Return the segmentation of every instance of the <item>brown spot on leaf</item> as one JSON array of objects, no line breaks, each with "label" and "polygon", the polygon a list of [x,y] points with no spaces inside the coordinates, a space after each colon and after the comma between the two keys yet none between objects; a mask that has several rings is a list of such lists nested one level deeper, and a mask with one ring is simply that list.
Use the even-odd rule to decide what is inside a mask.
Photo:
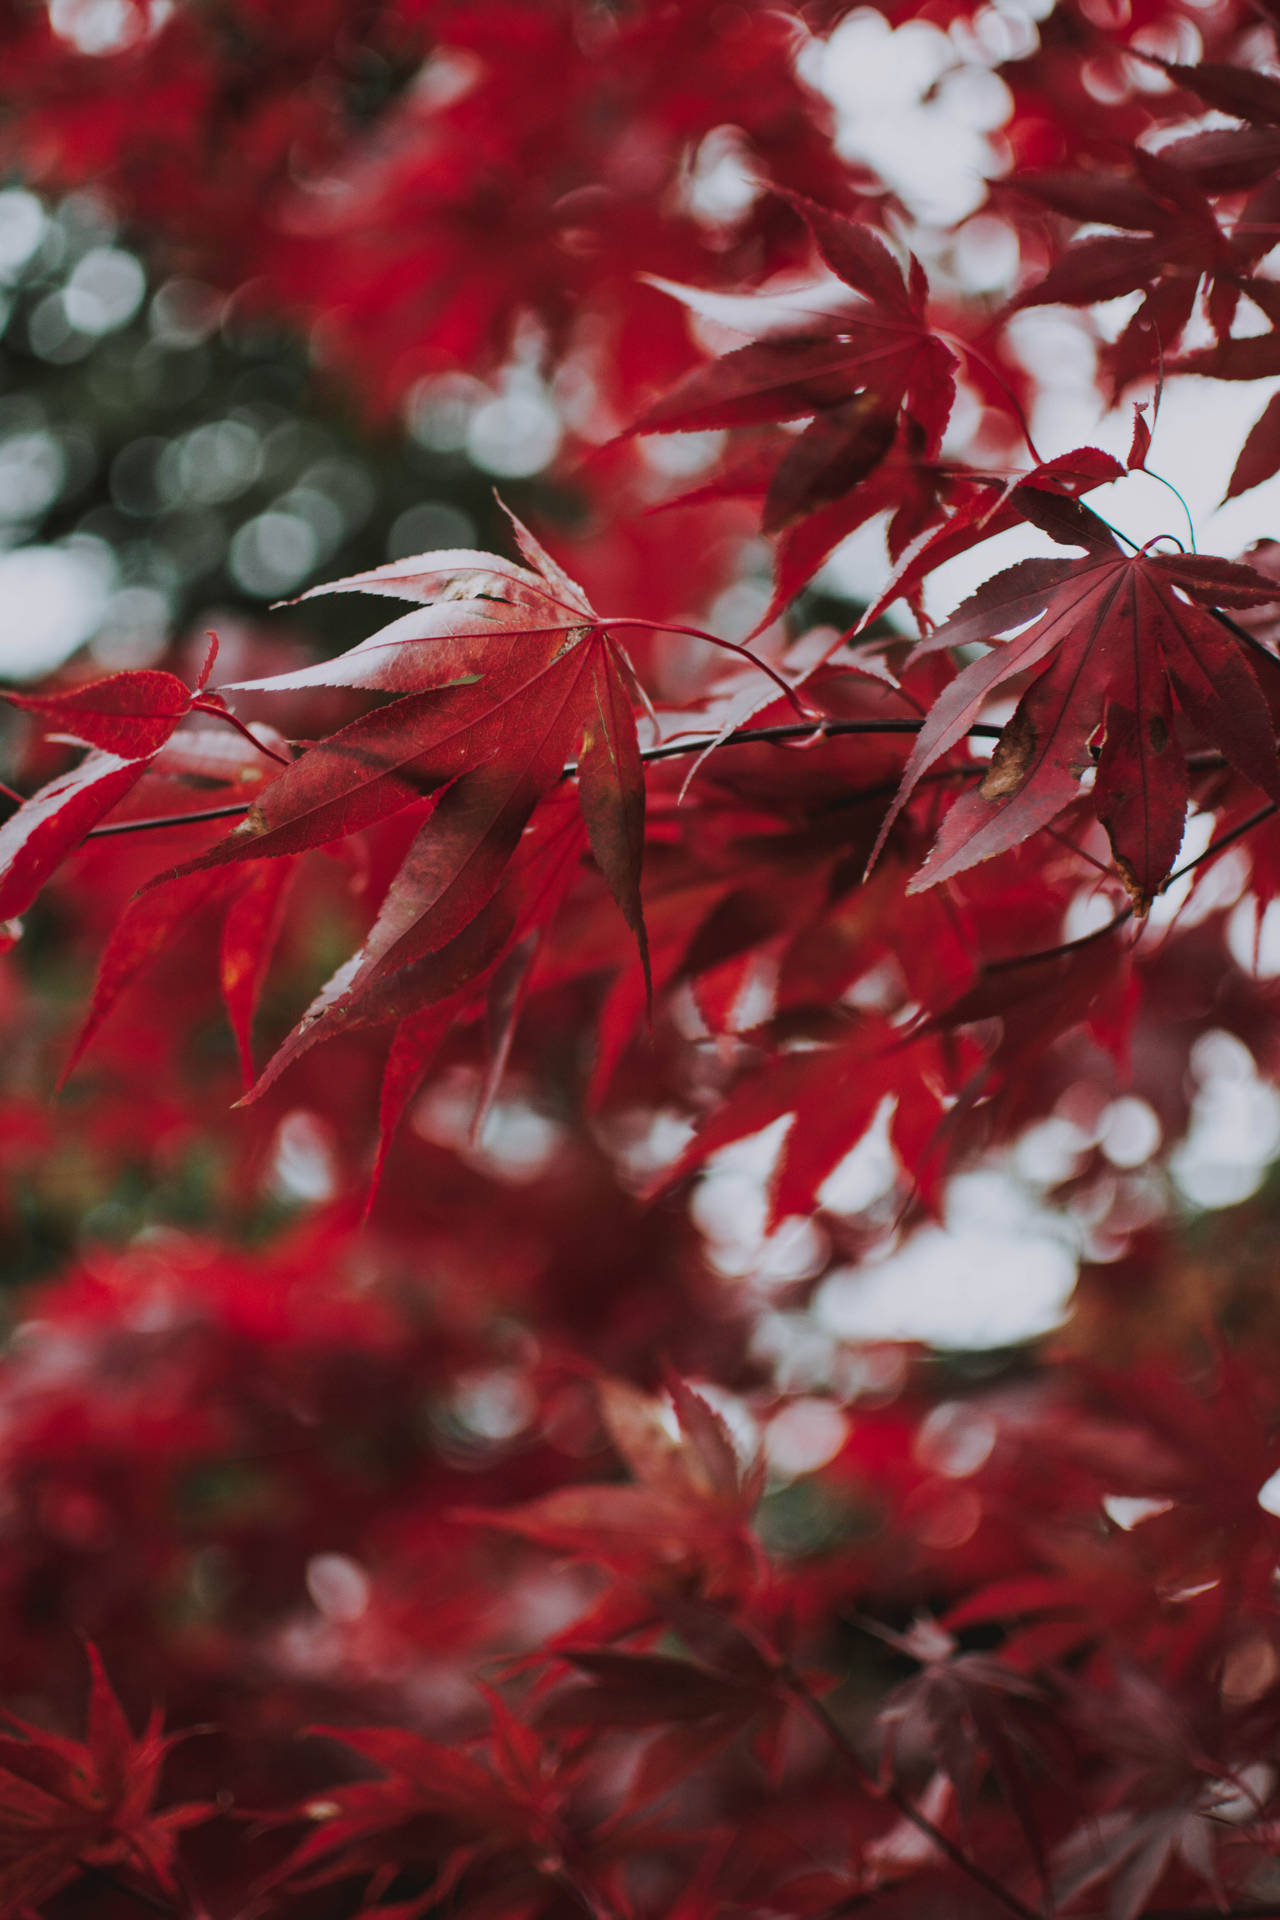
[{"label": "brown spot on leaf", "polygon": [[1027,777],[1037,744],[1036,729],[1023,709],[1019,708],[1004,727],[996,746],[989,769],[980,786],[982,799],[991,800],[1004,798],[1016,793]]},{"label": "brown spot on leaf", "polygon": [[1146,721],[1149,744],[1155,753],[1162,753],[1169,744],[1170,735],[1166,720],[1159,714],[1151,714]]},{"label": "brown spot on leaf", "polygon": [[[1155,893],[1146,889],[1138,880],[1133,867],[1115,851],[1113,846],[1113,857],[1119,874],[1130,897],[1135,917],[1140,920],[1145,919]],[[1163,881],[1155,891],[1163,891]]]}]

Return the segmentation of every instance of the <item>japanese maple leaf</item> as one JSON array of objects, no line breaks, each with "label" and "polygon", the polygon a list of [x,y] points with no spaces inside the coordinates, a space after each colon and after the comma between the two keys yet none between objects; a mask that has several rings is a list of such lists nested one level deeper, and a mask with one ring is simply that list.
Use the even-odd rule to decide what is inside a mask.
[{"label": "japanese maple leaf", "polygon": [[1206,1886],[1221,1910],[1227,1907],[1217,1867],[1222,1840],[1232,1830],[1224,1820],[1214,1818],[1217,1806],[1227,1795],[1206,1787],[1193,1797],[1135,1815],[1131,1808],[1091,1815],[1087,1824],[1071,1833],[1054,1854],[1054,1904],[1069,1908],[1085,1892],[1107,1882],[1106,1920],[1137,1920],[1170,1870]]},{"label": "japanese maple leaf", "polygon": [[409,1860],[429,1862],[437,1869],[430,1896],[390,1910],[403,1913],[438,1905],[475,1862],[536,1856],[554,1844],[563,1791],[544,1765],[538,1737],[491,1698],[496,1720],[491,1762],[396,1727],[315,1728],[314,1733],[335,1740],[378,1771],[376,1777],[333,1787],[298,1810],[314,1823],[312,1831],[265,1883],[271,1889],[287,1883],[295,1892],[364,1874],[370,1881],[363,1912]]},{"label": "japanese maple leaf", "polygon": [[47,879],[94,827],[132,789],[168,742],[179,722],[192,712],[208,713],[243,731],[241,725],[214,699],[202,695],[216,655],[216,640],[210,647],[194,691],[173,674],[155,669],[122,672],[70,689],[34,694],[3,693],[2,698],[57,728],[48,737],[91,749],[77,767],[51,781],[30,797],[0,827],[0,921],[23,913],[35,898]]},{"label": "japanese maple leaf", "polygon": [[1109,835],[1117,866],[1141,913],[1169,876],[1183,833],[1188,788],[1185,756],[1175,734],[1175,707],[1222,751],[1234,770],[1280,801],[1276,745],[1261,688],[1243,646],[1207,609],[1264,604],[1275,596],[1275,583],[1248,566],[1209,556],[1123,551],[1104,523],[1079,503],[1021,488],[1019,510],[1055,538],[1085,548],[1083,560],[1033,559],[1020,562],[989,581],[916,650],[916,656],[1021,630],[964,669],[933,705],[913,748],[878,846],[928,768],[963,737],[993,693],[1014,676],[1037,672],[1003,730],[984,778],[950,808],[930,856],[910,886],[928,887],[1020,842],[1045,825],[1078,795],[1094,735],[1102,729],[1093,804]]},{"label": "japanese maple leaf", "polygon": [[620,1731],[662,1729],[645,1748],[626,1800],[629,1814],[661,1798],[752,1725],[761,1723],[758,1740],[777,1730],[786,1708],[775,1670],[758,1655],[745,1671],[723,1670],[698,1661],[656,1653],[606,1648],[565,1646],[561,1655],[588,1683],[558,1691],[542,1706],[537,1723],[543,1728],[592,1738]]},{"label": "japanese maple leaf", "polygon": [[563,1656],[590,1683],[556,1693],[540,1710],[539,1725],[559,1730],[584,1729],[642,1728],[721,1719],[737,1727],[759,1712],[769,1693],[758,1685],[750,1686],[735,1676],[719,1673],[693,1661],[660,1654],[609,1649],[567,1648]]},{"label": "japanese maple leaf", "polygon": [[339,968],[274,1054],[246,1098],[259,1098],[287,1067],[332,1031],[397,1022],[383,1086],[380,1117],[382,1155],[406,1101],[450,1025],[464,1024],[486,1009],[497,1041],[495,1071],[499,1073],[522,997],[519,982],[511,996],[504,996],[504,977],[509,961],[530,961],[576,872],[584,847],[583,822],[564,796],[554,797],[536,813],[487,903],[450,941],[393,970],[379,969],[381,915],[363,946]]},{"label": "japanese maple leaf", "polygon": [[[978,492],[983,507],[990,509],[994,483],[984,480],[975,485],[968,470],[920,455],[923,436],[911,420],[895,438],[893,417],[870,414],[851,440],[852,409],[844,407],[824,416],[796,440],[780,431],[741,462],[732,462],[706,486],[662,504],[677,507],[712,499],[759,496],[763,504],[763,531],[780,534],[775,561],[775,592],[754,628],[752,638],[770,627],[846,537],[882,512],[890,513],[885,545],[895,563],[924,529],[935,526],[955,499]],[[874,434],[878,458],[851,475],[849,462]],[[831,463],[822,468],[820,485],[816,461],[823,448],[831,450]],[[806,474],[803,490],[795,483]]]},{"label": "japanese maple leaf", "polygon": [[211,1816],[213,1809],[200,1806],[174,1807],[158,1813],[152,1810],[160,1773],[171,1740],[161,1735],[158,1717],[153,1715],[142,1735],[135,1738],[107,1678],[98,1652],[88,1647],[91,1680],[85,1741],[64,1738],[5,1714],[11,1733],[0,1732],[0,1912],[23,1913],[73,1879],[77,1869],[110,1866],[140,1872],[149,1887],[176,1897],[178,1890],[172,1870],[174,1832]]},{"label": "japanese maple leaf", "polygon": [[963,1820],[972,1817],[980,1783],[988,1768],[996,1775],[1042,1876],[1045,1864],[1030,1785],[1039,1746],[1054,1730],[1044,1688],[993,1655],[960,1652],[952,1636],[929,1619],[918,1619],[904,1636],[876,1627],[874,1631],[896,1649],[921,1663],[919,1673],[892,1692],[878,1718],[885,1735],[885,1766],[895,1772],[900,1749],[927,1751],[952,1784]]},{"label": "japanese maple leaf", "polygon": [[602,1414],[614,1446],[633,1472],[634,1483],[620,1486],[580,1485],[560,1487],[524,1505],[499,1512],[479,1511],[472,1517],[552,1549],[606,1567],[656,1593],[686,1594],[692,1576],[711,1598],[734,1593],[750,1580],[755,1570],[755,1550],[747,1526],[764,1484],[759,1461],[743,1468],[722,1419],[702,1396],[677,1379],[670,1383],[680,1438],[669,1433],[658,1406],[620,1381],[604,1381],[599,1388]]},{"label": "japanese maple leaf", "polygon": [[893,441],[900,409],[916,424],[922,438],[921,458],[936,455],[954,398],[955,355],[928,323],[926,275],[913,257],[906,276],[888,248],[868,227],[797,196],[787,195],[807,222],[825,265],[858,297],[805,317],[695,370],[636,422],[631,433],[679,432],[797,421],[813,415],[810,426],[787,441],[772,467],[765,513],[767,531],[848,493],[879,465]]},{"label": "japanese maple leaf", "polygon": [[[939,525],[939,511],[920,511],[913,526],[907,497],[887,530],[886,545],[895,569],[884,587],[860,617],[853,635],[867,631],[897,599],[905,599],[918,614],[923,585],[936,568],[1026,518],[1021,505],[1027,493],[1048,491],[1075,498],[1097,486],[1125,477],[1126,467],[1112,455],[1086,445],[1039,464],[1027,473],[1003,476],[953,468],[945,492],[950,510]],[[829,515],[816,515],[795,533],[797,543],[810,545],[810,529],[818,530]],[[937,488],[937,505],[939,509],[945,489]],[[789,541],[779,561],[780,574]]]},{"label": "japanese maple leaf", "polygon": [[1219,342],[1226,338],[1242,291],[1246,291],[1274,318],[1280,288],[1252,276],[1253,259],[1224,232],[1209,200],[1193,179],[1162,156],[1133,149],[1130,171],[1024,171],[1009,188],[1073,219],[1128,231],[1086,236],[1061,252],[1041,280],[1018,297],[1019,307],[1061,302],[1082,307],[1141,290],[1145,300],[1106,355],[1114,397],[1133,379],[1159,364],[1163,351],[1177,339],[1189,322],[1202,279],[1208,282],[1208,315]]},{"label": "japanese maple leaf", "polygon": [[657,1184],[659,1192],[704,1165],[714,1153],[786,1116],[793,1120],[769,1184],[767,1225],[772,1231],[787,1217],[807,1214],[817,1205],[820,1188],[866,1133],[886,1095],[896,1101],[891,1127],[894,1144],[912,1174],[928,1180],[931,1146],[942,1115],[936,1052],[931,1046],[915,1052],[904,1069],[901,1038],[877,1019],[866,1019],[837,1045],[802,1049],[772,1061],[735,1087]]},{"label": "japanese maple leaf", "polygon": [[[286,1885],[291,1893],[363,1875],[368,1883],[358,1911],[401,1920],[449,1909],[464,1911],[460,1885],[474,1873],[475,1891],[464,1910],[515,1916],[564,1911],[559,1897],[565,1887],[588,1886],[598,1874],[609,1884],[615,1859],[624,1858],[637,1839],[585,1809],[578,1795],[582,1764],[550,1747],[490,1689],[484,1688],[492,1719],[488,1737],[474,1754],[395,1726],[315,1729],[378,1771],[374,1777],[336,1786],[297,1809],[313,1823],[313,1830],[265,1883],[263,1892]],[[432,1873],[430,1891],[384,1905],[380,1898],[406,1868]],[[603,1910],[590,1900],[588,1911]]]},{"label": "japanese maple leaf", "polygon": [[400,695],[313,746],[268,787],[230,836],[165,879],[230,863],[297,853],[357,832],[412,804],[430,800],[431,812],[407,854],[344,990],[359,991],[439,952],[474,922],[494,896],[536,809],[572,764],[590,847],[642,951],[646,952],[639,886],[646,802],[634,707],[643,701],[627,656],[581,592],[517,521],[515,534],[529,566],[465,549],[428,554],[330,583],[311,592],[359,591],[417,601],[424,605],[336,659],[310,669],[237,685],[271,693],[319,684]]},{"label": "japanese maple leaf", "polygon": [[1152,1365],[1115,1376],[1099,1373],[1094,1384],[1103,1408],[1135,1428],[1141,1443],[1123,1467],[1118,1465],[1113,1425],[1097,1444],[1086,1423],[1064,1434],[1064,1450],[1089,1465],[1092,1451],[1102,1455],[1114,1490],[1169,1503],[1146,1520],[1145,1542],[1157,1546],[1164,1575],[1192,1588],[1229,1561],[1236,1592],[1254,1594],[1261,1605],[1274,1564],[1280,1522],[1258,1496],[1280,1467],[1280,1436],[1275,1428],[1273,1395],[1256,1370],[1236,1355],[1220,1353],[1212,1381],[1189,1384],[1167,1366]]},{"label": "japanese maple leaf", "polygon": [[243,871],[213,871],[186,875],[167,886],[136,895],[114,927],[99,966],[90,1005],[60,1079],[65,1083],[118,999],[206,906],[216,904],[221,918],[219,977],[223,998],[239,1050],[246,1087],[253,1082],[251,1039],[253,1016],[282,919],[293,861],[283,861]]},{"label": "japanese maple leaf", "polygon": [[[1280,164],[1280,81],[1255,70],[1207,60],[1194,66],[1170,62],[1145,53],[1142,57],[1210,108],[1248,123],[1246,127],[1226,128],[1216,127],[1175,140],[1162,149],[1161,158],[1209,191],[1227,191],[1270,184]],[[1247,245],[1250,223],[1247,207],[1237,229]],[[1270,238],[1258,241],[1258,256],[1270,250]]]}]

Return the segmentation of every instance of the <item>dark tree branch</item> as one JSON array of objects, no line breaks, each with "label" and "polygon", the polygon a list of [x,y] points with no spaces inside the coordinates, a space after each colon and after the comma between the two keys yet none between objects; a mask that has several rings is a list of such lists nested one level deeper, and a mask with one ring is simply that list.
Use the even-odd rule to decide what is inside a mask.
[{"label": "dark tree branch", "polygon": [[[719,745],[784,744],[797,740],[854,735],[913,735],[920,731],[924,720],[912,717],[876,720],[836,720],[785,723],[759,728],[742,728],[726,736]],[[248,814],[252,803],[245,802],[185,813],[115,822],[93,828],[86,837],[92,838],[190,825]],[[704,751],[716,745],[718,736],[710,733],[640,749],[640,759],[649,764]],[[997,724],[978,722],[967,731],[970,738],[997,738],[1002,730]],[[577,762],[570,762],[563,770],[564,779],[576,776]]]}]

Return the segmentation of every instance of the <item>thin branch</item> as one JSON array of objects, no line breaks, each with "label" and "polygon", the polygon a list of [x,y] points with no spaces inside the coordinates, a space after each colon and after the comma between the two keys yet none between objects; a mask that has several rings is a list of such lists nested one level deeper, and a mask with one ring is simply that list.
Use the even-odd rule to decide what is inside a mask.
[{"label": "thin branch", "polygon": [[[743,728],[721,739],[719,745],[783,744],[818,733],[826,737],[869,735],[912,735],[918,733],[925,722],[914,717],[876,720],[825,720],[816,727],[807,723],[783,723],[761,728]],[[90,830],[86,839],[189,826],[247,815],[252,803],[243,802],[190,812],[106,823]],[[1277,810],[1275,803],[1268,803],[1169,876],[1166,887],[1221,851]],[[703,751],[716,742],[716,735],[706,734],[639,749],[642,762],[653,763]],[[1058,956],[1114,930],[1133,915],[1128,907],[1106,926],[1077,940],[1018,959],[993,963],[990,972]],[[1221,754],[1212,751],[1188,756],[1188,765],[1198,771],[1212,771],[1225,764]],[[967,738],[998,738],[1003,729],[996,723],[977,722],[967,730]],[[576,761],[565,765],[561,778],[573,778],[578,770]],[[851,796],[860,802],[883,790],[878,788]],[[948,775],[970,772],[968,768],[941,770]]]},{"label": "thin branch", "polygon": [[1117,912],[1111,920],[1091,932],[1049,948],[988,963],[981,968],[982,976],[1014,971],[1020,968],[1064,957],[1106,937],[1117,930],[1134,916],[1134,907],[1130,904]]},{"label": "thin branch", "polygon": [[1214,840],[1199,854],[1191,858],[1170,874],[1166,887],[1195,869],[1215,855],[1225,850],[1263,821],[1273,815],[1279,810],[1276,802],[1268,802],[1235,826]]},{"label": "thin branch", "polygon": [[[1053,947],[987,964],[982,970],[984,975],[1007,972],[1038,963],[1063,957],[1108,936],[1134,917],[1134,908],[1131,904],[1119,910],[1111,920],[1089,933]],[[1214,840],[1200,853],[1190,858],[1168,876],[1164,890],[1228,848],[1268,818],[1280,811],[1278,803],[1268,802]]]},{"label": "thin branch", "polygon": [[243,816],[250,811],[250,803],[244,802],[189,813],[150,817],[112,823],[92,828],[85,839],[203,823],[209,821]]},{"label": "thin branch", "polygon": [[[872,720],[817,719],[806,724],[784,723],[758,728],[743,728],[727,735],[719,742],[722,746],[763,743],[781,744],[815,735],[833,737],[841,735],[910,735],[919,733],[924,724],[924,718],[903,717]],[[641,750],[641,758],[647,762],[657,761],[689,753],[698,753],[715,744],[719,736],[710,733]],[[994,723],[977,722],[968,731],[968,737],[998,738],[1004,727]],[[567,778],[576,772],[576,764],[572,763],[564,769]]]},{"label": "thin branch", "polygon": [[[842,735],[911,735],[919,732],[925,722],[914,717],[877,720],[836,720],[784,723],[755,729],[743,728],[721,739],[720,746],[766,743],[781,744],[817,733],[830,738]],[[252,803],[244,802],[191,812],[110,823],[90,830],[89,838],[183,826],[246,815]],[[716,743],[717,735],[710,733],[639,749],[642,762],[651,763],[703,751]],[[967,731],[972,738],[997,738],[1003,729],[998,724],[978,722]],[[576,761],[564,767],[561,778],[573,778],[578,770]]]}]

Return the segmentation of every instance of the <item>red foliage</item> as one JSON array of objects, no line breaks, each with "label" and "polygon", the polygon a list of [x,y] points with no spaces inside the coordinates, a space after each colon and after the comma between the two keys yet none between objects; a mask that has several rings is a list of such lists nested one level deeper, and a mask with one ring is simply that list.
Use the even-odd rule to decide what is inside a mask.
[{"label": "red foliage", "polygon": [[[95,185],[157,259],[298,330],[372,436],[446,374],[486,383],[535,368],[561,440],[508,553],[441,550],[310,587],[406,600],[412,610],[332,658],[210,685],[177,645],[166,663],[14,691],[10,812],[0,828],[5,1229],[46,1232],[0,1371],[0,1918],[156,1911],[184,1920],[571,1920],[1258,1916],[1274,1913],[1280,1814],[1280,1348],[1264,1138],[1225,1227],[1186,1171],[1230,1085],[1256,1135],[1276,1131],[1277,1007],[1266,915],[1277,891],[1279,585],[1267,541],[1241,556],[1131,542],[1081,496],[1159,470],[1161,393],[1280,375],[1280,17],[1273,3],[1064,0],[1045,17],[944,3],[883,6],[884,25],[939,56],[923,111],[955,80],[1000,98],[982,198],[950,225],[873,169],[814,81],[826,49],[871,18],[841,5],[333,0],[300,9],[253,0],[26,0],[0,22],[0,137],[8,165],[40,187]],[[926,1345],[874,1311],[932,1250],[975,1285],[1003,1239],[1019,1270],[1011,1323]],[[1023,352],[1030,310],[1051,306],[1095,360],[1104,447],[1039,452],[1033,426],[1053,379]],[[819,571],[848,534],[880,519],[886,556],[868,605],[835,626]],[[935,624],[942,566],[1005,534],[1029,543]],[[1227,487],[1233,501],[1280,472],[1278,401],[1266,390]],[[1074,1300],[1026,1314],[1034,1252],[1078,1269]],[[993,285],[964,263],[985,235],[1007,263]],[[976,1253],[958,1209],[986,1195]]]}]

